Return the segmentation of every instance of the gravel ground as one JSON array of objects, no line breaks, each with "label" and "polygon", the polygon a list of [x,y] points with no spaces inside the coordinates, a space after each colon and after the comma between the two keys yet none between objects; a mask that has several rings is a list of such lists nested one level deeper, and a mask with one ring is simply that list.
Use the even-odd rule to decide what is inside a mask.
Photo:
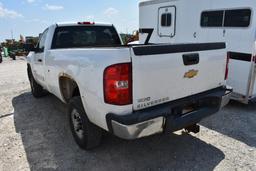
[{"label": "gravel ground", "polygon": [[225,171],[230,170],[247,170],[256,171],[256,104],[244,105],[234,102],[228,105],[225,109],[213,116],[204,120],[201,124],[201,132],[198,134],[187,134],[180,132],[173,134],[159,135],[134,141],[125,141],[117,138],[111,135],[106,135],[101,146],[93,151],[88,152],[80,150],[74,142],[69,129],[66,112],[66,106],[55,97],[50,95],[41,99],[35,99],[31,96],[28,80],[26,74],[26,62],[23,60],[12,61],[6,59],[0,66],[0,171],[41,170],[150,170],[221,170]]}]

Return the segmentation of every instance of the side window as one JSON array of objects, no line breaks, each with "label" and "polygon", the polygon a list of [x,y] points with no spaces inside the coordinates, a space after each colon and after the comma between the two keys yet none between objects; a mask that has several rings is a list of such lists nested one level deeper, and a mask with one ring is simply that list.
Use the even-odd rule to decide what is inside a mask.
[{"label": "side window", "polygon": [[226,10],[225,13],[225,17],[224,26],[227,27],[248,27],[250,25],[251,15],[251,10],[249,9],[239,9],[237,10]]},{"label": "side window", "polygon": [[170,13],[164,13],[166,14],[162,14],[161,19],[161,26],[164,27],[170,27],[172,22],[172,14]]},{"label": "side window", "polygon": [[38,46],[40,52],[42,52],[44,50],[45,46],[46,38],[48,32],[48,28],[47,31],[46,29],[40,38],[40,40]]},{"label": "side window", "polygon": [[224,11],[220,10],[222,11],[211,11],[203,12],[201,16],[201,26],[204,27],[222,27],[223,23],[223,21]]}]

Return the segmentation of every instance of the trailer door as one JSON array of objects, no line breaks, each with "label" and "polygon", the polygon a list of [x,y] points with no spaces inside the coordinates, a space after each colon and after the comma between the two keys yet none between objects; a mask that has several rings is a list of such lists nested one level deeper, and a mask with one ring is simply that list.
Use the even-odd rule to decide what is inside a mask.
[{"label": "trailer door", "polygon": [[176,16],[176,7],[172,6],[166,6],[168,7],[163,7],[159,8],[158,15],[158,35],[161,37],[173,37],[175,36],[175,32]]}]

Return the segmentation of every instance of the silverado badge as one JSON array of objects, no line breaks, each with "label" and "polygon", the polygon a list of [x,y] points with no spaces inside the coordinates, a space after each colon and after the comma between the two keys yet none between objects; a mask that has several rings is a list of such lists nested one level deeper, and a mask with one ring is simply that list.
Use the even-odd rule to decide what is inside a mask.
[{"label": "silverado badge", "polygon": [[184,78],[189,78],[190,79],[196,76],[197,76],[199,71],[197,70],[191,69],[193,70],[190,70],[184,74]]}]

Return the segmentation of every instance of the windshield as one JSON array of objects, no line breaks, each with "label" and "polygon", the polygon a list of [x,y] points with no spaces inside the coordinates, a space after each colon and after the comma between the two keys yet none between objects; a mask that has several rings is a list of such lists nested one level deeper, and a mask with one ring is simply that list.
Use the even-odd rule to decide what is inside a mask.
[{"label": "windshield", "polygon": [[52,49],[65,48],[71,48],[90,47],[100,47],[117,46],[121,45],[121,42],[117,33],[114,27],[112,26],[67,26],[65,27],[60,27],[56,28],[52,44]]}]

